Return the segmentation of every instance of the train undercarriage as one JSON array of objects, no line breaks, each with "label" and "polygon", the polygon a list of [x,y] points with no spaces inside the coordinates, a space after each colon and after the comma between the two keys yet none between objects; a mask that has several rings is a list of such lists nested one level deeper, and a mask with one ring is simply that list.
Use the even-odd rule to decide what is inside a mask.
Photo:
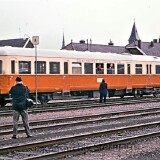
[{"label": "train undercarriage", "polygon": [[[99,96],[99,91],[95,90],[96,91],[90,90],[88,91],[74,91],[62,92],[46,93],[48,92],[38,93],[37,96],[37,101],[42,104],[46,103],[51,100],[58,99],[64,99],[67,97],[71,97],[69,98],[76,97],[83,97],[94,98],[98,98]],[[156,88],[148,87],[147,88],[143,88],[127,89],[126,88],[122,89],[109,89],[108,92],[107,97],[118,97],[123,98],[126,96],[133,96],[137,98],[143,97],[143,95],[152,95],[155,97],[160,97],[160,88]],[[10,103],[12,98],[11,99],[10,95],[0,95],[0,106],[2,107],[6,105],[8,103]],[[30,99],[31,99],[34,101],[36,101],[36,95],[35,93],[31,93],[30,95]]]}]

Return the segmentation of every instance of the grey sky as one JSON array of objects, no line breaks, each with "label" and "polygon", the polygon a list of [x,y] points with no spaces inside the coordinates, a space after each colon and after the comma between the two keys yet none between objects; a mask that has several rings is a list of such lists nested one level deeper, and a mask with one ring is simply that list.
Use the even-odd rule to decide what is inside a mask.
[{"label": "grey sky", "polygon": [[115,45],[126,45],[128,42],[134,20],[135,20],[139,35],[142,41],[147,41],[149,42],[153,39],[160,37],[160,11],[159,13],[160,0],[0,0],[0,8],[1,12],[0,17],[0,39],[7,39],[23,37],[27,34],[29,37],[36,36],[40,36],[40,41],[39,48],[60,49],[62,45],[62,41],[63,31],[64,31],[65,40],[65,44],[70,43],[71,39],[75,42],[79,42],[79,40],[84,39],[92,39],[92,43],[101,44],[108,44],[111,38]]}]

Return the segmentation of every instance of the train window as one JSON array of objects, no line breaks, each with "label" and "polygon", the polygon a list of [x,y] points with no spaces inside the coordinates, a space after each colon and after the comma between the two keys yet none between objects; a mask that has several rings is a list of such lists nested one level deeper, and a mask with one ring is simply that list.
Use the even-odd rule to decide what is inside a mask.
[{"label": "train window", "polygon": [[130,74],[130,70],[131,70],[130,64],[127,64],[127,74]]},{"label": "train window", "polygon": [[82,70],[81,63],[77,62],[72,62],[72,74],[82,74]]},{"label": "train window", "polygon": [[107,63],[107,74],[115,74],[115,68],[113,63]]},{"label": "train window", "polygon": [[11,73],[14,74],[15,74],[15,60],[12,60],[11,63]]},{"label": "train window", "polygon": [[160,65],[156,65],[156,74],[160,74]]},{"label": "train window", "polygon": [[[44,61],[37,61],[37,70],[37,74],[46,74],[46,62]],[[36,71],[36,61],[35,63],[35,71]],[[35,73],[36,73],[36,72],[35,72]]]},{"label": "train window", "polygon": [[2,60],[0,60],[0,74],[2,74]]},{"label": "train window", "polygon": [[149,74],[149,65],[147,63],[146,68],[146,74]]},{"label": "train window", "polygon": [[152,74],[152,65],[150,63],[150,74]]},{"label": "train window", "polygon": [[19,61],[19,73],[22,74],[20,73],[26,74],[30,74],[31,72],[31,62],[29,61]]},{"label": "train window", "polygon": [[135,73],[138,74],[142,74],[142,64],[136,64],[135,67]]},{"label": "train window", "polygon": [[64,74],[68,74],[68,62],[64,62]]},{"label": "train window", "polygon": [[87,74],[93,74],[93,63],[84,63],[84,73]]},{"label": "train window", "polygon": [[50,62],[50,74],[60,74],[60,62]]},{"label": "train window", "polygon": [[146,74],[151,74],[152,66],[151,64],[147,64],[146,67]]},{"label": "train window", "polygon": [[96,74],[104,74],[104,64],[102,63],[96,63]]},{"label": "train window", "polygon": [[117,74],[124,74],[124,64],[118,64],[117,67]]}]

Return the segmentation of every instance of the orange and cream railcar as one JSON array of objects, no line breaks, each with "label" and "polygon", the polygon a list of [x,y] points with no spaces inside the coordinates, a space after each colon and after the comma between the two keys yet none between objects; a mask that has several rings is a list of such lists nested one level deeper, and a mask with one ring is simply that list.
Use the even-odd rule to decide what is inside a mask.
[{"label": "orange and cream railcar", "polygon": [[122,97],[129,94],[137,96],[141,96],[145,94],[151,93],[155,95],[159,95],[160,83],[160,58],[151,56],[141,55],[133,55],[126,53],[122,54],[110,53],[88,52],[89,51],[83,52],[60,50],[46,50],[38,49],[36,58],[35,56],[35,49],[18,48],[8,47],[0,47],[0,104],[1,106],[5,104],[5,98],[9,97],[8,92],[12,85],[14,85],[16,76],[21,76],[24,82],[29,88],[32,96],[34,97],[36,92],[38,93],[38,98],[41,100],[46,100],[54,98],[55,93],[59,93],[63,96],[68,92],[70,96],[75,95],[81,95],[86,94],[89,96],[95,96],[98,92],[99,85],[102,79],[105,79],[108,84],[109,96],[117,96],[117,95]]}]

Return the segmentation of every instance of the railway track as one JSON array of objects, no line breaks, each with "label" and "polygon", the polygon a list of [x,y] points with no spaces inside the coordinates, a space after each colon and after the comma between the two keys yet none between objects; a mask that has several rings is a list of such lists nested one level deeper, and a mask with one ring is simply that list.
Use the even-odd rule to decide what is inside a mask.
[{"label": "railway track", "polygon": [[[136,110],[129,111],[113,112],[106,114],[88,116],[80,117],[70,117],[62,119],[41,122],[32,122],[32,128],[35,124],[35,130],[38,130],[36,137],[33,137],[27,144],[23,138],[17,139],[16,141],[12,141],[12,145],[9,146],[10,140],[5,140],[3,143],[1,142],[0,154],[2,158],[8,157],[15,157],[18,159],[56,159],[60,158],[61,159],[67,156],[83,153],[90,150],[96,150],[100,148],[104,148],[109,147],[112,145],[117,145],[131,143],[135,142],[136,140],[149,138],[152,137],[158,137],[160,134],[160,119],[159,108],[150,108],[146,109]],[[42,122],[45,127],[48,122],[48,128],[42,128]],[[45,134],[40,134],[41,130],[45,130]],[[40,123],[39,129],[37,128],[38,123]],[[42,139],[46,136],[49,137],[46,139]],[[50,127],[50,123],[54,125]],[[48,133],[48,130],[53,131]],[[17,140],[21,142],[20,145]],[[9,129],[9,127],[4,129]]]},{"label": "railway track", "polygon": [[[30,123],[31,129],[33,132],[38,130],[51,129],[63,128],[67,126],[67,127],[71,127],[76,125],[80,125],[87,124],[87,122],[91,124],[95,122],[98,123],[98,122],[100,123],[106,121],[106,123],[113,120],[118,121],[123,119],[127,119],[142,117],[150,115],[151,116],[156,116],[160,115],[160,108],[158,107],[154,107],[156,108],[139,109],[135,110],[121,111],[112,112],[103,114],[87,115],[82,117],[82,116],[71,117],[59,118],[54,119],[50,119],[35,121],[31,121]],[[6,124],[4,125],[0,125],[1,130],[0,132],[0,136],[12,134],[12,129],[13,125],[11,124]],[[18,132],[20,133],[24,133],[23,124],[21,123],[19,123],[19,128]]]},{"label": "railway track", "polygon": [[[132,104],[145,103],[156,102],[160,102],[160,98],[156,98],[150,97],[137,99],[137,98],[130,97],[128,98],[121,99],[117,98],[116,100],[114,99],[108,99],[106,103],[100,104],[97,99],[76,99],[72,100],[64,101],[63,102],[59,101],[52,103],[51,102],[48,104],[43,105],[39,105],[37,108],[35,107],[30,108],[28,112],[29,113],[33,113],[50,112],[60,111],[73,110],[89,108],[104,107],[119,105],[127,105]],[[12,113],[11,107],[10,107],[7,109],[1,108],[0,115],[1,116],[10,116]]]}]

